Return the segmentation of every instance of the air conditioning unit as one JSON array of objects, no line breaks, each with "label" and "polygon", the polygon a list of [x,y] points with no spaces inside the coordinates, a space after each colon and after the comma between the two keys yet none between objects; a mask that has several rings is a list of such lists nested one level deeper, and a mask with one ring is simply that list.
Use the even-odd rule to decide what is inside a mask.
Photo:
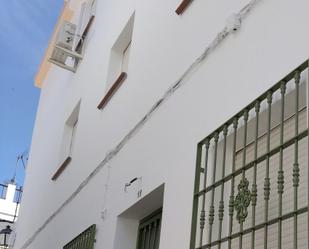
[{"label": "air conditioning unit", "polygon": [[64,21],[61,27],[58,32],[54,48],[50,59],[48,60],[52,63],[65,69],[69,70],[73,72],[76,72],[76,68],[78,63],[82,58],[82,50],[81,53],[74,51],[73,46],[76,34],[76,25],[67,21]]}]

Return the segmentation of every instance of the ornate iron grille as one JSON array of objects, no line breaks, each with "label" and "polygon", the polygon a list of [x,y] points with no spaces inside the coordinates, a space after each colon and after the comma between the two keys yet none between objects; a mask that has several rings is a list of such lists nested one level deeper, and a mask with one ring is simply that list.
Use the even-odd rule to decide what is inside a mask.
[{"label": "ornate iron grille", "polygon": [[96,225],[94,224],[88,228],[80,234],[67,244],[62,248],[64,249],[93,249],[94,247],[95,239]]},{"label": "ornate iron grille", "polygon": [[307,92],[308,72],[308,61],[306,61],[213,132],[197,144],[197,154],[190,249],[214,248],[265,249],[279,248],[294,249],[300,248],[308,249],[308,138]]}]

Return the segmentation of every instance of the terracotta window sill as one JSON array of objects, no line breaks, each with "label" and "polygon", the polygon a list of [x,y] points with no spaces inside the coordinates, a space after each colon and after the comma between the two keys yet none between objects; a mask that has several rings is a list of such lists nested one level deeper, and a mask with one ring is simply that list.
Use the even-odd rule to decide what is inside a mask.
[{"label": "terracotta window sill", "polygon": [[69,155],[60,166],[52,177],[51,179],[54,181],[57,180],[57,179],[62,173],[69,164],[71,161],[72,159]]},{"label": "terracotta window sill", "polygon": [[99,109],[103,109],[107,104],[112,97],[121,85],[126,78],[127,78],[127,74],[124,72],[122,72],[118,78],[116,80],[112,86],[108,91],[102,100],[97,107]]},{"label": "terracotta window sill", "polygon": [[187,8],[191,3],[193,0],[183,0],[176,10],[175,12],[179,15],[181,15]]}]

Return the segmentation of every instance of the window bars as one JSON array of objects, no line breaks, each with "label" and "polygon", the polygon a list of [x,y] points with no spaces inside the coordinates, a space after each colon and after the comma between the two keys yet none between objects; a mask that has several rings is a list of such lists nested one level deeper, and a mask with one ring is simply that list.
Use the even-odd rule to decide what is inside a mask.
[{"label": "window bars", "polygon": [[158,249],[159,247],[160,235],[161,223],[162,213],[162,209],[159,209],[147,217],[142,220],[141,220],[138,231],[137,248],[138,249]]},{"label": "window bars", "polygon": [[239,249],[245,248],[258,249],[284,248],[289,249],[308,248],[308,140],[304,138],[308,137],[307,93],[308,61],[306,61],[208,136],[198,143],[197,152],[192,223],[190,249],[218,248]]},{"label": "window bars", "polygon": [[93,249],[94,247],[95,239],[96,225],[94,224],[92,225],[80,234],[67,244],[62,248],[64,249]]}]

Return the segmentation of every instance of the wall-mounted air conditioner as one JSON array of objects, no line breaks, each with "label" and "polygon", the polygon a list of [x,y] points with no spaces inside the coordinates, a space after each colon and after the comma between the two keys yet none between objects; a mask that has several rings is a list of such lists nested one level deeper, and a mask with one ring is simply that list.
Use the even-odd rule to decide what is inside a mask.
[{"label": "wall-mounted air conditioner", "polygon": [[84,48],[85,44],[84,43],[86,38],[94,19],[95,10],[96,4],[96,0],[86,0],[81,4],[80,11],[80,15],[77,26],[74,24],[67,21],[63,22],[61,27],[58,32],[54,48],[51,57],[49,60],[50,62],[70,71],[76,72],[77,66],[79,62],[83,57]]},{"label": "wall-mounted air conditioner", "polygon": [[49,60],[50,62],[70,71],[75,72],[76,72],[76,68],[78,63],[82,58],[83,51],[82,50],[78,52],[73,49],[73,45],[76,35],[76,25],[72,23],[65,21],[64,21],[58,32],[54,48],[50,59]]}]

